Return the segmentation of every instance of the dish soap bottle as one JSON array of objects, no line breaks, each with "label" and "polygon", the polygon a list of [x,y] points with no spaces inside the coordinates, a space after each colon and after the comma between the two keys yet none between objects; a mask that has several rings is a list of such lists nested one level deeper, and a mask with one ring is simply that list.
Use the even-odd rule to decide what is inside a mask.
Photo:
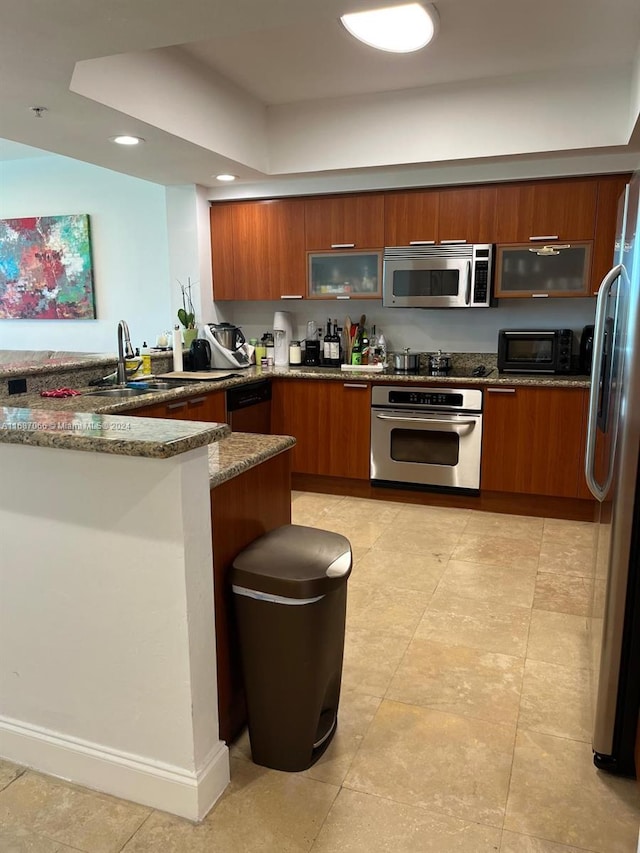
[{"label": "dish soap bottle", "polygon": [[145,340],[141,351],[142,363],[142,375],[150,375],[152,371],[151,370],[151,357],[149,348]]}]

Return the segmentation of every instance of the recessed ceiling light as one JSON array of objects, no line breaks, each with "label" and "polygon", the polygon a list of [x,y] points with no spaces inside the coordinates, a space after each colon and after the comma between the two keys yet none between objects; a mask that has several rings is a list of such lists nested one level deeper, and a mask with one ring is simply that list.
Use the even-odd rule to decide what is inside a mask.
[{"label": "recessed ceiling light", "polygon": [[430,4],[411,3],[402,5],[343,15],[340,20],[351,35],[368,45],[381,50],[400,53],[416,51],[424,47],[433,39],[438,27],[438,15],[436,9]]},{"label": "recessed ceiling light", "polygon": [[229,174],[218,174],[216,177],[217,180],[225,182],[230,182],[235,181],[237,176]]},{"label": "recessed ceiling light", "polygon": [[120,136],[111,137],[111,141],[121,145],[134,146],[144,142],[145,140],[139,137],[127,135],[120,135]]}]

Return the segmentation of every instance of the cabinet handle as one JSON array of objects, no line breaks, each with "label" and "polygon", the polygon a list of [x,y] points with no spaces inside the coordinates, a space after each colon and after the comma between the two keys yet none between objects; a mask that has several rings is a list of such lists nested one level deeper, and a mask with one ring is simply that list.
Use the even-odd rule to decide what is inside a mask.
[{"label": "cabinet handle", "polygon": [[409,245],[435,245],[435,240],[414,240],[409,242]]},{"label": "cabinet handle", "polygon": [[560,236],[556,235],[544,235],[542,236],[530,236],[528,241],[539,241],[558,240]]},{"label": "cabinet handle", "polygon": [[168,410],[176,410],[180,408],[186,407],[187,405],[186,401],[180,401],[182,402],[171,403],[166,406]]},{"label": "cabinet handle", "polygon": [[207,398],[205,397],[207,396],[203,396],[199,397],[193,398],[187,401],[187,403],[189,406],[205,402]]},{"label": "cabinet handle", "polygon": [[281,294],[280,299],[285,300],[303,299],[303,296],[298,294],[288,294],[286,295],[282,295]]},{"label": "cabinet handle", "polygon": [[488,393],[516,394],[516,389],[512,388],[498,388],[492,387],[486,389]]},{"label": "cabinet handle", "polygon": [[546,298],[550,295],[547,293],[532,293],[531,296],[533,298]]},{"label": "cabinet handle", "polygon": [[367,384],[353,383],[343,383],[343,387],[346,388],[362,389],[366,389],[368,386]]},{"label": "cabinet handle", "polygon": [[464,244],[468,243],[466,239],[449,239],[445,240],[441,240],[440,243],[441,245],[460,244]]},{"label": "cabinet handle", "polygon": [[336,244],[331,244],[330,248],[333,249],[342,249],[355,248],[356,244],[354,243],[340,243]]},{"label": "cabinet handle", "polygon": [[352,297],[349,295],[339,295],[335,297],[338,300],[348,300]]}]

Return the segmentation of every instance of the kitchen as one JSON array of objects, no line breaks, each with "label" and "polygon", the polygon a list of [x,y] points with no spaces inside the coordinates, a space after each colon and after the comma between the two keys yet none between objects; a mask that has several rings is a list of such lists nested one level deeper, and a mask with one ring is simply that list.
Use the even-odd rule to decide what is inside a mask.
[{"label": "kitchen", "polygon": [[[3,348],[112,351],[115,343],[114,330],[118,320],[126,316],[136,338],[152,339],[171,322],[179,301],[178,281],[189,275],[200,284],[196,310],[203,323],[227,319],[242,326],[248,337],[261,334],[271,325],[276,304],[214,304],[210,297],[211,264],[207,259],[209,200],[253,195],[250,186],[241,182],[230,190],[201,191],[182,178],[182,187],[163,188],[146,182],[155,180],[148,171],[141,181],[52,155],[3,165],[4,186],[17,194],[4,196],[2,216],[26,216],[45,205],[45,214],[85,208],[94,214],[95,249],[101,277],[111,284],[99,290],[98,319],[95,323],[52,324],[46,332],[38,322],[2,323]],[[446,311],[447,323],[427,320],[422,311],[383,308],[378,304],[365,312],[385,331],[394,346],[410,346],[412,350],[495,353],[498,328],[570,328],[577,332],[593,321],[594,299],[543,300],[546,304],[503,306],[486,312],[487,319],[478,319],[475,311],[473,322]],[[537,159],[532,156],[508,161],[433,165],[428,170],[402,167],[394,177],[373,175],[366,187],[361,176],[354,175],[348,188],[329,175],[310,186],[311,178],[300,178],[292,192],[290,178],[286,194],[301,195],[409,187],[445,186],[574,175],[600,175],[630,172],[634,167],[633,151],[578,155],[568,150],[585,148],[575,138],[563,140],[561,147],[557,136],[541,147],[528,149],[566,152],[553,158]],[[516,151],[488,149],[477,133],[472,139],[461,134],[455,155],[473,157],[507,157]],[[320,163],[316,145],[313,150],[318,168],[348,169],[343,158],[349,155],[351,126],[343,122],[344,132],[333,136],[344,141],[342,153],[331,153],[332,163]],[[605,95],[615,90],[612,72],[600,74],[590,97],[602,97],[604,110],[612,111],[621,99]],[[570,90],[568,79],[559,90],[557,109],[565,116],[568,108],[581,103],[575,77]],[[320,320],[334,314],[333,301],[320,307],[294,307],[302,329],[310,317]],[[56,118],[53,108],[50,115],[36,120],[20,134],[21,140],[37,146],[43,123]],[[281,194],[284,185],[271,178],[254,195],[269,198]],[[366,802],[344,792],[338,802],[349,800],[352,815],[361,814]],[[152,130],[138,118],[129,125],[143,137]],[[316,124],[310,123],[310,133],[316,133],[328,159],[330,149]],[[326,507],[319,513],[308,500],[308,517],[317,524]],[[142,245],[168,247],[168,252],[143,252],[133,235]],[[207,162],[208,171],[192,181],[205,187],[213,169]],[[367,127],[365,116],[355,131],[360,144]],[[403,162],[422,162],[426,159],[424,145],[420,156],[410,156]],[[540,132],[552,123],[549,114],[536,125]],[[141,65],[136,83],[143,89],[145,68]],[[405,143],[424,138],[424,134],[408,133]],[[108,151],[108,168],[116,168],[115,155]],[[615,145],[613,138],[593,140],[595,144]],[[505,831],[503,847],[516,841]],[[281,170],[303,171],[291,162]],[[578,134],[579,120],[566,132]],[[200,154],[189,147],[195,166]],[[479,86],[480,96],[490,97],[486,87]],[[66,151],[81,161],[81,151]],[[153,146],[151,137],[145,144],[149,152]],[[157,184],[171,184],[165,177]],[[96,110],[87,100],[87,110]],[[114,67],[113,81],[119,79]],[[169,232],[163,220],[167,215]]]}]

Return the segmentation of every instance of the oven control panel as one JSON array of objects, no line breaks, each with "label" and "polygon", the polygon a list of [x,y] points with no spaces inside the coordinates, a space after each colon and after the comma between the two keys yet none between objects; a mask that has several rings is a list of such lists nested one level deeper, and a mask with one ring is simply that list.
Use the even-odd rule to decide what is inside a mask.
[{"label": "oven control panel", "polygon": [[418,391],[390,391],[388,397],[388,403],[417,405],[420,406],[440,406],[461,407],[463,404],[463,398],[461,394],[457,393]]},{"label": "oven control panel", "polygon": [[376,407],[385,406],[393,406],[416,410],[435,409],[440,410],[482,412],[482,393],[481,389],[457,388],[412,388],[393,386],[374,385],[372,389],[372,406]]}]

